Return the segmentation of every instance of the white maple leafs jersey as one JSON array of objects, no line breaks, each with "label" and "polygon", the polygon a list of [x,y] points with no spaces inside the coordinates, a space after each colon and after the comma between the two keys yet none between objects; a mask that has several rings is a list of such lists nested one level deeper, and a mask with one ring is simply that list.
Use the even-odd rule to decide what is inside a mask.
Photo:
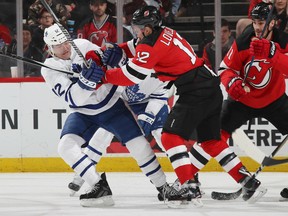
[{"label": "white maple leafs jersey", "polygon": [[[51,69],[46,68],[42,67],[41,72],[46,82],[50,87],[55,94],[67,102],[72,111],[77,111],[77,112],[89,115],[95,115],[100,113],[112,107],[119,98],[124,88],[110,84],[104,84],[100,86],[97,90],[91,91],[83,89],[76,83],[78,79],[64,73],[58,72]],[[44,63],[49,66],[67,71],[72,71],[72,63],[77,63],[81,65],[83,64],[83,59],[77,55],[76,51],[71,47],[72,51],[71,56],[69,60],[63,60],[56,57],[46,59]],[[97,50],[101,53],[100,47],[84,39],[75,39],[74,42],[84,56],[85,56],[87,52],[93,50]]]},{"label": "white maple leafs jersey", "polygon": [[145,111],[154,113],[156,115],[162,107],[163,105],[167,104],[168,96],[168,91],[165,87],[167,86],[167,82],[163,82],[156,78],[155,77],[147,76],[144,80],[137,84],[131,86],[127,86],[121,96],[124,100],[128,102],[129,105],[132,105],[142,103],[148,103],[147,107]]}]

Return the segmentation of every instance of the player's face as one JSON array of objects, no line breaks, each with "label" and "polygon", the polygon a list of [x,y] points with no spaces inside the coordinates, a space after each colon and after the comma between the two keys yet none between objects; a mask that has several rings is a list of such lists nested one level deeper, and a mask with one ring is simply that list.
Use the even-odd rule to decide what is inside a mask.
[{"label": "player's face", "polygon": [[63,43],[58,45],[53,45],[53,52],[55,56],[59,58],[64,60],[68,60],[70,58],[71,54],[71,44],[67,41]]},{"label": "player's face", "polygon": [[[260,37],[264,28],[266,21],[267,20],[254,19],[256,20],[252,20],[254,30],[256,37]],[[272,30],[275,24],[275,20],[271,20],[269,24],[267,28],[266,28],[264,33],[263,34],[263,35],[266,39],[268,32],[270,32]]]},{"label": "player's face", "polygon": [[133,25],[132,23],[132,29],[135,36],[141,40],[144,38],[144,34],[143,36],[144,30],[144,25]]},{"label": "player's face", "polygon": [[151,27],[149,27],[149,25],[144,26],[142,25],[133,25],[132,23],[132,28],[135,36],[140,40],[141,40],[145,37],[149,36],[153,31]]},{"label": "player's face", "polygon": [[[255,34],[256,37],[260,37],[264,28],[266,22],[267,21],[263,20],[256,19],[252,21]],[[263,35],[266,35],[268,30],[266,29]]]}]

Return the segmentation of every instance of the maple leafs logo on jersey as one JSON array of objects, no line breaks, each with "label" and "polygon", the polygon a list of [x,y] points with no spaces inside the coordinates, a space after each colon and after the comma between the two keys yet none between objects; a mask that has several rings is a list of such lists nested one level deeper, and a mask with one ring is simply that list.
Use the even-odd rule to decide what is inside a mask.
[{"label": "maple leafs logo on jersey", "polygon": [[125,91],[128,99],[128,103],[131,103],[141,101],[145,98],[145,94],[143,93],[139,93],[139,91],[140,89],[138,84],[134,84],[136,85],[126,87]]},{"label": "maple leafs logo on jersey", "polygon": [[[249,71],[249,74],[247,78],[247,82],[252,86],[257,89],[262,89],[266,87],[269,83],[271,80],[272,72],[271,67],[272,67],[271,63],[265,60],[254,60],[254,61]],[[244,68],[245,75],[248,71],[250,62],[247,62],[247,63]]]}]

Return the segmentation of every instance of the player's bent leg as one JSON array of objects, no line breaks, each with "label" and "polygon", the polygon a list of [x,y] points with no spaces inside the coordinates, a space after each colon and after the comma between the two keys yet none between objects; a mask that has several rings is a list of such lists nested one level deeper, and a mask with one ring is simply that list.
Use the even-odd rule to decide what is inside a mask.
[{"label": "player's bent leg", "polygon": [[210,140],[201,143],[201,146],[205,152],[209,154],[210,156],[215,158],[227,173],[237,182],[238,182],[245,177],[245,175],[239,172],[238,172],[241,167],[243,167],[243,165],[239,158],[229,147],[227,143],[221,140]]},{"label": "player's bent leg", "polygon": [[189,155],[187,151],[187,147],[184,144],[184,139],[181,137],[177,135],[164,132],[162,135],[161,140],[164,147],[177,176],[178,177],[181,184],[182,184],[191,179],[193,179],[194,174],[198,171],[193,170],[193,168],[189,158]]},{"label": "player's bent leg", "polygon": [[203,148],[197,143],[195,143],[190,150],[189,156],[190,158],[191,163],[199,170],[200,170],[208,163],[211,158],[211,156],[203,150]]},{"label": "player's bent leg", "polygon": [[84,148],[83,152],[96,164],[99,162],[104,152],[105,154],[107,148],[111,143],[114,136],[112,133],[102,128],[99,128],[95,133],[89,142],[88,146]]},{"label": "player's bent leg", "polygon": [[201,193],[199,187],[199,182],[194,181],[194,176],[198,170],[193,164],[192,166],[186,146],[184,144],[184,139],[178,135],[166,133],[164,132],[162,135],[162,142],[168,156],[171,162],[176,174],[178,178],[172,186],[172,188],[168,196],[168,206],[171,207],[176,207],[176,208],[185,206],[190,203],[198,207],[203,205],[200,199],[201,197]]},{"label": "player's bent leg", "polygon": [[[86,199],[82,202],[81,200],[81,205],[86,206],[97,206],[101,198],[105,196],[110,196],[104,199],[104,206],[107,202],[108,206],[111,202],[111,195],[108,193],[100,193],[100,197],[98,193],[95,193],[95,188],[98,188],[101,182],[100,188],[106,188],[102,185],[100,175],[96,171],[94,162],[86,155],[82,151],[80,147],[85,141],[79,136],[72,134],[65,134],[60,140],[58,147],[58,153],[69,166],[77,173],[92,187],[91,191],[86,194],[90,194],[84,197]],[[80,201],[84,196],[80,196]],[[85,200],[89,203],[85,204]]]},{"label": "player's bent leg", "polygon": [[239,183],[243,186],[242,189],[243,196],[242,197],[245,201],[249,200],[254,194],[259,187],[258,193],[254,195],[259,197],[256,199],[258,199],[266,193],[265,189],[259,188],[261,182],[249,173],[244,166],[237,155],[229,148],[228,144],[222,140],[210,140],[201,143],[202,148],[211,156],[215,158],[226,172],[238,183]]},{"label": "player's bent leg", "polygon": [[[83,153],[87,155],[93,162],[95,165],[99,162],[101,158],[103,153],[105,153],[107,148],[110,144],[114,136],[113,134],[109,132],[102,128],[99,128],[90,140],[88,145],[83,149]],[[75,173],[72,182],[68,183],[68,187],[71,191],[70,196],[73,196],[76,192],[80,190],[81,186],[83,185],[85,181],[81,178],[79,174]]]},{"label": "player's bent leg", "polygon": [[140,136],[131,140],[126,143],[126,146],[130,153],[134,158],[144,174],[147,176],[156,187],[160,187],[164,185],[166,182],[166,176],[163,171],[159,163],[155,154],[150,146],[150,145],[144,137],[145,136]]}]

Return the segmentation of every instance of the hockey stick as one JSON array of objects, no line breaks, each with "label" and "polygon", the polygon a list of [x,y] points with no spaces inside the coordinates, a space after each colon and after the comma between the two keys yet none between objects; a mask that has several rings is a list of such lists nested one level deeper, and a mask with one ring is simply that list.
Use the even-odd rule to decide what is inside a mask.
[{"label": "hockey stick", "polygon": [[[280,164],[287,163],[288,161],[288,159],[287,158],[278,160],[279,159],[274,159],[265,155],[249,138],[242,129],[237,129],[232,135],[233,140],[235,144],[241,148],[247,155],[260,164],[264,164],[266,166],[272,166]],[[285,142],[286,138],[282,141]]]},{"label": "hockey stick", "polygon": [[0,56],[4,56],[10,58],[10,59],[14,59],[19,60],[32,65],[36,66],[43,67],[53,70],[70,75],[74,76],[78,76],[78,74],[73,72],[65,71],[58,69],[54,68],[44,64],[44,63],[31,59],[24,57],[15,55],[15,54],[8,53],[4,54],[3,52],[0,52]]},{"label": "hockey stick", "polygon": [[[238,191],[234,192],[227,193],[223,192],[220,192],[212,191],[211,196],[212,199],[217,200],[231,200],[236,199],[240,196],[242,192],[242,188],[241,187]],[[279,150],[287,143],[288,139],[288,134],[283,141],[282,140],[281,144],[276,147],[272,153],[271,152],[270,158],[274,157]],[[260,166],[252,176],[253,179],[253,177],[255,178],[259,173],[266,165],[264,162],[266,161],[264,159]]]},{"label": "hockey stick", "polygon": [[48,12],[52,15],[55,22],[59,27],[63,33],[67,38],[69,42],[76,52],[79,57],[82,58],[83,61],[85,66],[88,68],[90,68],[90,65],[79,49],[74,42],[71,37],[69,33],[65,28],[60,22],[59,20],[51,8],[46,1],[47,0],[40,0],[43,5]]},{"label": "hockey stick", "polygon": [[[272,6],[271,10],[270,10],[266,20],[265,23],[265,24],[262,31],[259,39],[262,39],[267,28],[269,24],[272,19],[273,12],[274,10],[275,5],[273,2]],[[242,86],[244,87],[248,76],[250,71],[250,69],[255,59],[255,56],[253,55],[248,67],[247,72],[245,75],[243,79]]]}]

